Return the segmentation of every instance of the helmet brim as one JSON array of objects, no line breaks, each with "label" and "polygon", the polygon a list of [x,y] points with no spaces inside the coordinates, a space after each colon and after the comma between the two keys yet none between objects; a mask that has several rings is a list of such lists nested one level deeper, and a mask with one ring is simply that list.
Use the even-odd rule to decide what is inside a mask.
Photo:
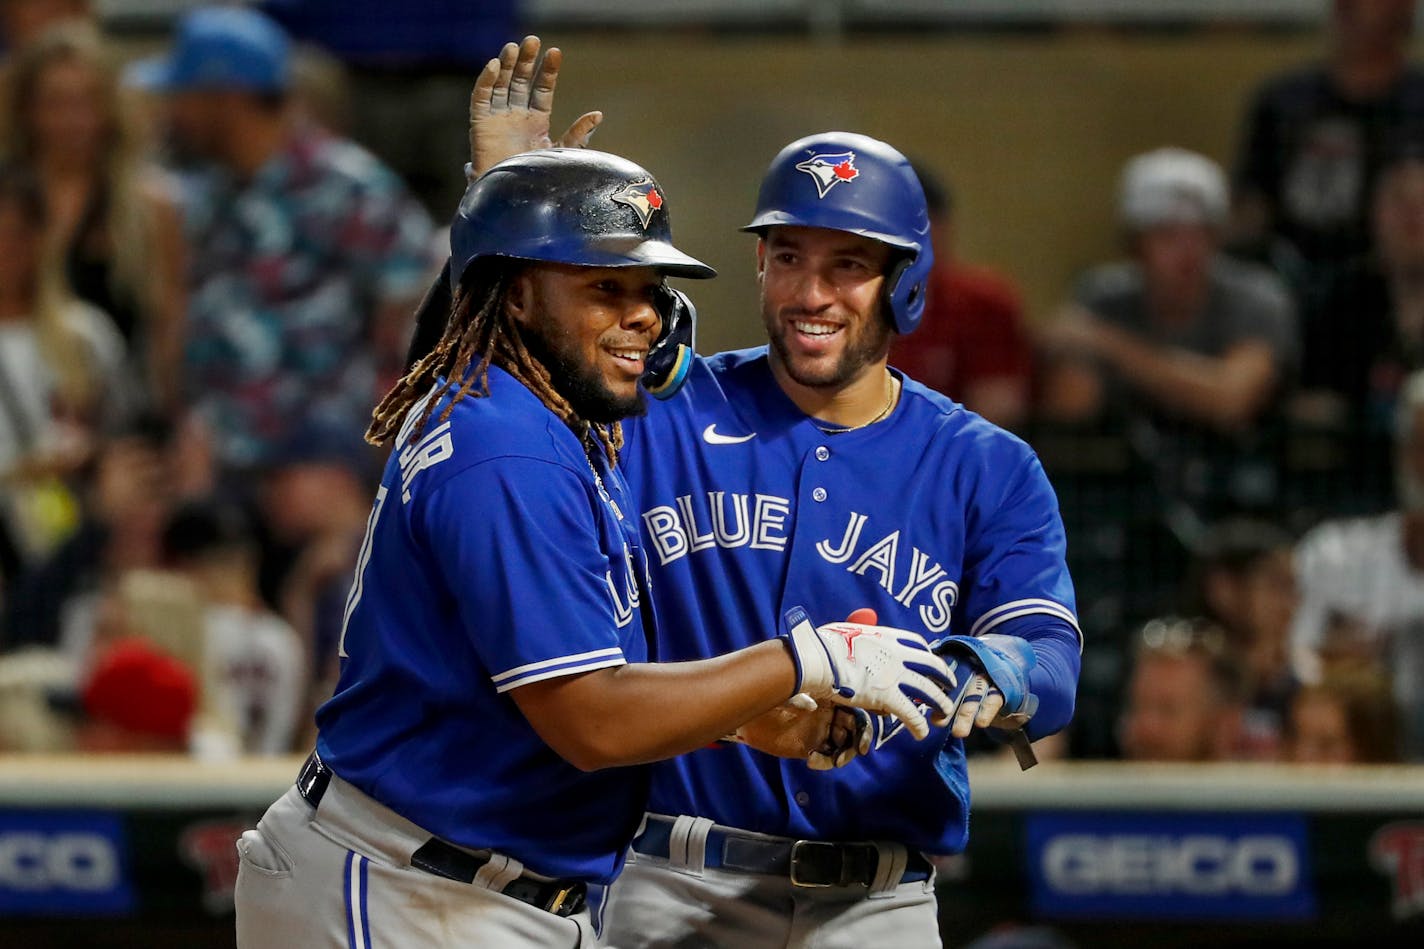
[{"label": "helmet brim", "polygon": [[889,234],[873,226],[861,226],[843,211],[839,216],[841,220],[835,226],[822,221],[800,217],[782,210],[763,212],[739,230],[763,236],[766,230],[774,226],[795,226],[839,231],[864,237],[916,255],[924,248],[920,242],[908,240],[901,235]]},{"label": "helmet brim", "polygon": [[708,279],[717,276],[713,268],[681,251],[668,242],[650,239],[607,238],[589,242],[589,258],[595,258],[606,255],[607,263],[589,263],[596,266],[652,266],[669,275],[698,279]]},{"label": "helmet brim", "polygon": [[544,241],[531,246],[505,248],[482,256],[590,267],[624,268],[642,266],[654,267],[666,275],[698,279],[708,279],[716,276],[716,270],[664,241],[635,238],[602,238],[573,244],[563,241]]}]

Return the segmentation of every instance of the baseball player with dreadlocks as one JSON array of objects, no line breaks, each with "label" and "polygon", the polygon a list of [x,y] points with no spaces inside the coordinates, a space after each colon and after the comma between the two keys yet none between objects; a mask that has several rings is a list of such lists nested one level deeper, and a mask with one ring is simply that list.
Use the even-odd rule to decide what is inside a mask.
[{"label": "baseball player with dreadlocks", "polygon": [[633,500],[616,466],[621,419],[642,409],[641,379],[663,391],[688,316],[664,276],[711,277],[712,270],[672,246],[664,191],[644,169],[619,157],[575,149],[546,149],[500,163],[469,186],[451,229],[451,306],[431,349],[378,405],[367,438],[395,444],[372,509],[346,609],[337,692],[317,712],[318,744],[293,787],[239,843],[237,938],[239,947],[588,946],[585,889],[613,879],[646,808],[648,762],[704,746],[800,693],[898,716],[921,737],[953,706],[935,682],[950,682],[950,671],[920,636],[867,624],[804,625],[719,658],[675,664],[648,663],[657,622],[648,599],[647,564]]},{"label": "baseball player with dreadlocks", "polygon": [[[773,159],[747,231],[756,235],[757,278],[768,347],[687,360],[682,390],[627,424],[623,467],[638,504],[657,613],[688,619],[655,631],[659,658],[693,659],[755,644],[798,602],[838,615],[874,622],[876,617],[924,632],[966,681],[952,722],[924,742],[909,741],[895,721],[868,715],[864,729],[838,748],[813,752],[807,760],[777,759],[737,745],[701,749],[653,766],[650,812],[603,907],[604,938],[610,946],[915,947],[940,945],[929,855],[958,853],[966,842],[969,792],[962,740],[976,727],[1009,734],[1030,761],[1026,740],[1058,731],[1071,719],[1082,645],[1056,500],[1037,459],[1026,444],[887,366],[890,341],[919,323],[932,256],[925,196],[906,158],[889,145],[862,135],[834,131],[795,141]],[[474,141],[514,146],[518,135],[547,122],[548,101],[523,110],[502,102],[472,110]],[[516,61],[508,47],[502,83],[538,45],[527,40]],[[783,707],[741,732],[795,719]]]}]

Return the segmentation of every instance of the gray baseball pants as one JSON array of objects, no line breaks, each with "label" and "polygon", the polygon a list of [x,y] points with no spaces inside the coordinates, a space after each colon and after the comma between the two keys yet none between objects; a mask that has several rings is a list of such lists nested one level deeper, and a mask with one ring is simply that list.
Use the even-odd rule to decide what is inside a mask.
[{"label": "gray baseball pants", "polygon": [[315,810],[293,788],[269,808],[256,829],[245,832],[237,843],[240,859],[236,896],[238,949],[422,949],[434,946],[530,949],[591,947],[595,943],[587,910],[565,919],[498,892],[523,871],[518,862],[496,855],[471,884],[446,879],[412,867],[409,858],[431,836],[335,776]]}]

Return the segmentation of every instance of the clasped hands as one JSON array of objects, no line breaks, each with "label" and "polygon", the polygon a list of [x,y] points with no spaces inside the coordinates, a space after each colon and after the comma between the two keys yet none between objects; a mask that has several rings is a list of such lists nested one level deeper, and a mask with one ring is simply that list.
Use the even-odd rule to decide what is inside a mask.
[{"label": "clasped hands", "polygon": [[949,725],[949,735],[963,739],[974,728],[1021,726],[1004,715],[1004,694],[981,672],[968,663],[941,659],[918,633],[878,625],[875,610],[860,609],[845,621],[812,629],[807,621],[793,627],[787,639],[800,670],[798,692],[785,704],[743,725],[728,739],[780,757],[805,758],[812,769],[825,770],[842,766],[894,736],[903,726],[917,741],[928,737],[932,726]]}]

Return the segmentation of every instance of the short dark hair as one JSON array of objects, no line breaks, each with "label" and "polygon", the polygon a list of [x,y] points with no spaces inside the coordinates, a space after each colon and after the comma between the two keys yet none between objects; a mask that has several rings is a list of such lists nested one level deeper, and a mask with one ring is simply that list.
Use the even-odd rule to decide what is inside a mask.
[{"label": "short dark hair", "polygon": [[165,560],[176,567],[216,554],[250,551],[256,547],[252,525],[247,515],[234,505],[215,500],[204,499],[186,503],[173,512],[164,528],[162,535],[162,548]]},{"label": "short dark hair", "polygon": [[143,409],[131,419],[110,433],[111,440],[137,440],[157,450],[166,449],[173,441],[176,434],[176,426],[171,418],[153,409]]},{"label": "short dark hair", "polygon": [[1208,529],[1194,546],[1192,562],[1188,571],[1185,595],[1188,609],[1203,614],[1210,614],[1207,592],[1208,577],[1220,572],[1235,576],[1250,572],[1271,555],[1294,547],[1295,539],[1289,531],[1268,521],[1244,518],[1235,518],[1217,524]]},{"label": "short dark hair", "polygon": [[1267,521],[1240,518],[1224,521],[1208,529],[1196,546],[1195,557],[1196,561],[1209,569],[1223,569],[1233,572],[1245,571],[1270,554],[1294,547],[1294,538],[1286,529]]}]

